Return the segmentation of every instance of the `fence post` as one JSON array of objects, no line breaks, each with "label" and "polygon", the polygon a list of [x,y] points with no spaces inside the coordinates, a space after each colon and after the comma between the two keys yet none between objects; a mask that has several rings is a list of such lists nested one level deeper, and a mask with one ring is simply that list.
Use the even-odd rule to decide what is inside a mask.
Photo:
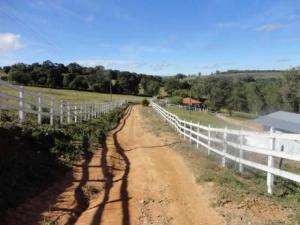
[{"label": "fence post", "polygon": [[[243,131],[241,128],[240,134],[240,138],[239,136],[240,142],[239,157],[239,159],[243,159],[244,156],[244,152],[242,148],[243,146],[244,138]],[[239,163],[239,172],[242,173],[244,172],[244,167],[242,163]]]},{"label": "fence post", "polygon": [[92,103],[92,119],[95,118],[95,105],[96,104]]},{"label": "fence post", "polygon": [[19,95],[19,119],[20,123],[23,123],[25,119],[24,106],[24,86],[20,86]]},{"label": "fence post", "polygon": [[68,124],[71,123],[71,119],[70,110],[70,104],[71,103],[67,102],[67,122]]},{"label": "fence post", "polygon": [[[223,142],[224,144],[223,149],[223,153],[226,153],[227,151],[227,127],[226,125],[223,135]],[[224,154],[222,157],[222,166],[225,167],[226,165],[226,157]]]},{"label": "fence post", "polygon": [[84,121],[83,120],[83,106],[84,105],[80,104],[80,108],[79,113],[80,122]]},{"label": "fence post", "polygon": [[90,121],[93,117],[93,107],[91,102],[89,109],[89,119]]},{"label": "fence post", "polygon": [[54,124],[54,97],[51,97],[50,108],[50,125],[53,126]]},{"label": "fence post", "polygon": [[99,104],[96,103],[95,106],[96,108],[95,117],[98,118],[99,108]]},{"label": "fence post", "polygon": [[197,129],[197,148],[199,148],[199,141],[200,127],[199,128],[200,124],[198,121],[197,126],[198,124]]},{"label": "fence post", "polygon": [[211,126],[209,123],[208,128],[208,144],[209,148],[208,151],[208,155],[210,155],[211,140]]},{"label": "fence post", "polygon": [[[274,179],[274,175],[270,172],[268,172],[267,175],[267,185],[268,193],[271,194],[273,193]],[[268,159],[268,166],[269,168],[273,168],[274,166],[274,160],[273,156],[270,156],[269,154]],[[275,138],[271,138],[270,143],[271,150],[275,151],[275,140],[276,142]],[[273,134],[274,132],[273,127],[271,127],[270,130],[270,134]]]},{"label": "fence post", "polygon": [[42,100],[41,93],[38,93],[38,124],[42,124],[42,106],[41,103],[42,105]]},{"label": "fence post", "polygon": [[186,138],[186,129],[187,129],[186,125],[186,121],[185,120],[183,121],[184,125],[184,129],[183,133],[184,137],[184,141]]},{"label": "fence post", "polygon": [[85,102],[84,107],[84,119],[86,122],[87,118],[87,104]]},{"label": "fence post", "polygon": [[63,114],[64,102],[62,99],[60,102],[60,124],[63,124]]},{"label": "fence post", "polygon": [[77,105],[75,105],[74,108],[74,122],[77,123]]},{"label": "fence post", "polygon": [[[193,126],[189,125],[189,132],[190,144],[192,144],[192,127]],[[192,123],[190,120],[190,125]]]}]

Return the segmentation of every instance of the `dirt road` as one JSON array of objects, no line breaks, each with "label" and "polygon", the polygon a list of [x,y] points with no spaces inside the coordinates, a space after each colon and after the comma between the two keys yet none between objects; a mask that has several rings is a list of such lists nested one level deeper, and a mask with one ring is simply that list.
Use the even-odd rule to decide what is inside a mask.
[{"label": "dirt road", "polygon": [[[43,213],[44,224],[53,224],[47,221],[54,221],[59,224],[96,225],[100,224],[107,225],[137,225],[160,224],[165,225],[170,224],[179,225],[224,224],[223,220],[210,206],[210,202],[200,186],[196,184],[193,176],[179,154],[170,149],[162,140],[147,132],[142,125],[143,121],[140,112],[140,105],[128,109],[124,117],[117,128],[110,132],[105,143],[92,157],[88,156],[84,162],[78,166],[73,175],[73,179],[68,187],[63,190],[49,208],[49,210]],[[37,197],[31,204],[31,209],[34,204],[39,205],[42,200]],[[50,194],[56,191],[50,189],[44,195]],[[23,218],[22,224],[26,224]]]},{"label": "dirt road", "polygon": [[182,224],[222,224],[222,221],[209,205],[209,201],[201,193],[201,189],[195,184],[194,179],[181,158],[151,134],[145,132],[142,126],[142,121],[138,106],[129,109],[125,117],[121,122],[118,128],[111,132],[103,149],[107,159],[101,159],[102,165],[106,164],[106,169],[102,166],[102,173],[106,181],[104,187],[104,192],[100,198],[91,201],[89,208],[81,214],[76,224],[105,224],[109,225],[114,224]]}]

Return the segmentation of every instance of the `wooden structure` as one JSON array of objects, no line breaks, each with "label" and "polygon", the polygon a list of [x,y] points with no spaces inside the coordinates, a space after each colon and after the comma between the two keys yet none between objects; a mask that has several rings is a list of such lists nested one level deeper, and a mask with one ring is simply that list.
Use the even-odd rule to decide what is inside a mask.
[{"label": "wooden structure", "polygon": [[201,101],[188,97],[184,98],[182,100],[182,105],[187,106],[191,108],[196,110],[198,109],[203,110],[207,108],[205,104],[204,105],[204,101]]}]

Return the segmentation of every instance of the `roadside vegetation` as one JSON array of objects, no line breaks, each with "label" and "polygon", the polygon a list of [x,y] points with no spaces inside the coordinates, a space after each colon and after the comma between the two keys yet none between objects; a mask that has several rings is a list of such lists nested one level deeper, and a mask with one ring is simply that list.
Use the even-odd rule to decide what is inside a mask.
[{"label": "roadside vegetation", "polygon": [[92,154],[97,147],[105,138],[105,134],[117,124],[123,113],[123,109],[116,109],[98,118],[79,124],[62,125],[54,127],[47,125],[38,126],[34,121],[28,121],[23,124],[15,123],[9,112],[1,113],[0,128],[0,172],[0,217],[7,209],[16,207],[27,199],[36,195],[62,176],[71,168],[74,162],[87,155]]},{"label": "roadside vegetation", "polygon": [[[179,141],[170,146],[184,157],[194,174],[196,181],[212,196],[213,205],[225,218],[228,224],[296,224],[300,221],[300,188],[299,184],[276,177],[275,182],[275,193],[272,195],[268,195],[266,189],[266,178],[264,174],[256,171],[248,170],[245,174],[240,174],[233,168],[229,169],[220,167],[218,163],[219,159],[212,155],[207,157],[207,152],[204,148],[197,149],[195,145],[188,145],[183,141]],[[161,117],[156,116],[152,108],[142,108],[141,112],[145,120],[145,127],[159,137],[163,134],[168,136],[168,143],[171,140],[178,140],[178,135],[166,123],[162,123]]]}]

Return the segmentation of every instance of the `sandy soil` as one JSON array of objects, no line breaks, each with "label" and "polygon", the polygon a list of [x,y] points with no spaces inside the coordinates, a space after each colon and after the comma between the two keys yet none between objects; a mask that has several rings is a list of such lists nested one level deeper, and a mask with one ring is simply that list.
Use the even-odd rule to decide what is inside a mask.
[{"label": "sandy soil", "polygon": [[93,156],[86,156],[82,162],[75,166],[71,175],[60,183],[53,186],[27,204],[20,207],[11,214],[13,219],[7,221],[12,224],[61,224],[94,225],[98,224],[109,225],[133,225],[164,224],[193,225],[210,224],[214,225],[225,224],[224,220],[210,205],[210,200],[201,186],[195,183],[195,179],[181,156],[170,148],[169,144],[156,137],[143,128],[139,105],[128,109],[125,116],[121,121],[118,127],[109,134],[106,141]]}]

